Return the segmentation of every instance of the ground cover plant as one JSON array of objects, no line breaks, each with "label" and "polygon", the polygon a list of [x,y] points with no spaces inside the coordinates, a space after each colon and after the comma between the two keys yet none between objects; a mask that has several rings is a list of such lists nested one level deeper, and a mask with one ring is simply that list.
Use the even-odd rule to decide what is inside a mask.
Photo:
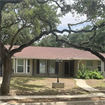
[{"label": "ground cover plant", "polygon": [[77,77],[79,79],[103,79],[105,77],[103,77],[101,72],[99,71],[97,70],[99,69],[91,70],[87,68],[86,67],[86,66],[82,64],[82,66],[79,71]]}]

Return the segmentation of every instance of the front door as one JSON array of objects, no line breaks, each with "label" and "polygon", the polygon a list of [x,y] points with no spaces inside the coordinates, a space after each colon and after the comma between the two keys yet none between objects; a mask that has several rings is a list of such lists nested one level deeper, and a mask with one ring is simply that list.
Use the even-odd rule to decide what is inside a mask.
[{"label": "front door", "polygon": [[0,78],[2,75],[2,68],[1,59],[0,62]]},{"label": "front door", "polygon": [[65,76],[69,76],[69,70],[70,72],[69,67],[69,62],[65,62],[65,64],[64,68],[65,68],[64,72]]}]

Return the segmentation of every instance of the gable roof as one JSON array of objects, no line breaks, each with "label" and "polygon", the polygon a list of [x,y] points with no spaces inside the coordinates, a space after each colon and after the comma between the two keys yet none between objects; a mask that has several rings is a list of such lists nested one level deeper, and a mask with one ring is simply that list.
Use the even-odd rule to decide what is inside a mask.
[{"label": "gable roof", "polygon": [[[73,48],[66,48],[50,47],[42,47],[31,46],[24,48],[22,51],[17,53],[13,55],[13,58],[23,58],[38,59],[58,59],[56,58],[60,59],[62,58],[64,60],[82,59],[93,60],[91,59],[95,60],[99,60],[100,59],[96,56],[87,51],[77,49]],[[16,48],[19,46],[15,46],[12,48]],[[9,46],[6,45],[7,49]],[[105,54],[103,54],[104,55],[105,57]]]}]

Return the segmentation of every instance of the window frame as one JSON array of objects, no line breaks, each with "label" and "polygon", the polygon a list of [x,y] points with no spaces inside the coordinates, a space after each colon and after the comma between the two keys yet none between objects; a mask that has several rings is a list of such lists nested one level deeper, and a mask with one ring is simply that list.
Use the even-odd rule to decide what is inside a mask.
[{"label": "window frame", "polygon": [[[25,73],[25,59],[20,59],[22,58],[16,60],[16,73]],[[18,72],[18,66],[23,66],[23,72]],[[23,60],[23,65],[18,65],[18,60]]]},{"label": "window frame", "polygon": [[[54,60],[48,60],[48,73],[50,74],[55,74],[55,62]],[[50,71],[51,64],[50,66],[51,63],[49,62],[53,62],[53,66],[54,66],[53,68],[54,72],[52,73]]]},{"label": "window frame", "polygon": [[[47,65],[46,60],[42,60],[43,59],[39,60],[39,74],[45,74],[46,72],[46,63]],[[40,63],[42,62],[40,61],[44,61],[45,62],[45,66],[43,67],[41,67]],[[43,68],[45,69],[45,72],[41,72],[41,68]]]}]

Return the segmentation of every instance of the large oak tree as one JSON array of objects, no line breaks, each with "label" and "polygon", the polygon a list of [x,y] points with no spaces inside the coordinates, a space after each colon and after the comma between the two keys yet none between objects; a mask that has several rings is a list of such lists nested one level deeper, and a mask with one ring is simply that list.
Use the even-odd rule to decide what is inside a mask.
[{"label": "large oak tree", "polygon": [[[72,5],[68,5],[64,2],[67,0],[0,0],[0,52],[1,58],[4,68],[3,77],[3,81],[1,87],[1,92],[2,94],[6,94],[9,92],[10,88],[10,82],[12,71],[12,67],[11,58],[15,53],[20,52],[26,47],[30,46],[31,45],[36,41],[43,37],[45,35],[53,34],[56,38],[57,41],[60,41],[69,45],[70,46],[80,49],[83,49],[89,51],[93,54],[94,54],[98,57],[104,62],[105,62],[105,58],[98,52],[97,51],[85,46],[84,45],[88,44],[96,35],[98,29],[104,26],[105,26],[104,18],[103,20],[104,15],[102,11],[104,11],[104,3],[102,2],[100,3],[101,0],[75,0],[75,3]],[[72,27],[71,27],[73,24],[68,23],[68,29],[60,30],[59,31],[56,27],[59,22],[58,19],[57,11],[57,7],[61,9],[61,15],[64,15],[69,12],[73,12],[78,11],[76,12],[82,14],[87,14],[87,20],[85,21],[91,21],[95,23],[96,23],[97,19],[100,19],[100,17],[102,21],[97,24],[93,24],[92,29],[72,30]],[[59,39],[59,35],[56,34],[58,33],[62,33],[65,32],[69,33],[69,35],[73,33],[79,33],[83,32],[84,33],[88,33],[92,32],[92,35],[88,37],[88,39],[81,42],[77,45],[73,43],[72,44],[69,40]],[[20,39],[23,40],[21,37],[23,34],[23,37],[27,38],[25,35],[24,37],[26,30],[29,35],[30,36],[31,36],[29,41],[25,41],[24,45],[22,42],[18,48],[12,49],[13,45],[20,41]],[[8,50],[4,45],[6,43],[8,43],[10,46]],[[2,18],[1,17],[1,9],[2,11]],[[11,4],[6,4],[8,3],[13,3]],[[101,15],[99,14],[97,13],[101,13]],[[1,22],[1,18],[2,20],[2,24]],[[58,6],[56,7],[54,5]],[[15,4],[18,3],[20,4]],[[93,6],[94,4],[94,8]],[[11,19],[12,17],[12,21]]]},{"label": "large oak tree", "polygon": [[[52,3],[47,1],[45,2],[41,2],[37,0],[24,0],[21,2],[19,2],[23,0],[7,0],[5,2],[3,1],[0,2],[2,13],[0,32],[0,52],[2,63],[4,67],[3,75],[3,79],[1,87],[1,92],[2,94],[6,94],[9,93],[10,87],[10,82],[12,71],[12,67],[11,58],[15,53],[19,52],[26,47],[31,45],[45,35],[51,34],[55,27],[56,28],[59,23],[59,21],[58,17],[62,15],[57,13],[58,6],[56,5]],[[13,45],[17,43],[19,43],[20,46],[18,48],[14,49],[12,49]],[[7,49],[5,46],[5,44],[9,44],[11,46]],[[48,22],[49,22],[52,28],[51,30]],[[20,43],[23,42],[25,43]],[[16,4],[17,3],[19,4]]]}]

